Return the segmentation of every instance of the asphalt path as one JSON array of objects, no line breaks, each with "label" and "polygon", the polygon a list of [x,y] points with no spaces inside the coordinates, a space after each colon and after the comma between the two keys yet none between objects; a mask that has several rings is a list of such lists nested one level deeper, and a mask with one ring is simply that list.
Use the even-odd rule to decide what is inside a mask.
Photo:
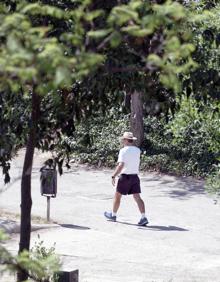
[{"label": "asphalt path", "polygon": [[[148,227],[141,227],[137,226],[140,216],[136,204],[131,195],[123,198],[116,222],[109,222],[104,218],[103,213],[111,210],[114,190],[111,184],[111,171],[106,169],[95,170],[81,166],[74,165],[71,169],[58,178],[58,192],[57,197],[51,200],[51,218],[58,223],[58,227],[32,232],[32,246],[38,239],[38,233],[45,246],[49,247],[56,243],[56,252],[61,255],[63,262],[63,268],[70,270],[79,269],[81,282],[220,282],[220,204],[216,204],[210,196],[205,193],[203,186],[203,182],[192,178],[181,178],[149,172],[141,173],[142,196],[146,205],[146,211],[149,222]],[[0,182],[0,208],[12,212],[19,213],[20,197],[20,179],[23,161],[23,152],[13,161],[11,185],[5,186]],[[40,195],[39,170],[46,155],[36,153],[33,174],[32,190],[33,202],[32,214],[46,218],[46,198]],[[16,252],[18,245],[18,235],[13,235],[11,239],[7,244],[11,251]]]}]

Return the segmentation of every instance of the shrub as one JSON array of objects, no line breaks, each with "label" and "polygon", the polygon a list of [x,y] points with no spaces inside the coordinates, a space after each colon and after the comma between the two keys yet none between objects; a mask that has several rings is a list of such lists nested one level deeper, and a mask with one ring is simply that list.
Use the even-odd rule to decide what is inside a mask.
[{"label": "shrub", "polygon": [[108,117],[102,117],[100,116],[93,119],[85,121],[83,125],[76,126],[75,138],[72,140],[67,139],[66,142],[69,142],[70,147],[73,154],[72,155],[75,161],[86,163],[99,166],[108,166],[113,167],[117,161],[117,157],[118,151],[120,147],[119,138],[124,131],[128,131],[129,125],[129,119],[127,115],[123,116],[112,111]]},{"label": "shrub", "polygon": [[14,274],[19,270],[25,270],[28,274],[29,278],[33,281],[42,281],[53,282],[57,281],[57,273],[60,267],[60,262],[59,257],[55,255],[54,250],[55,252],[54,246],[48,249],[43,246],[43,241],[36,243],[34,248],[30,252],[24,251],[18,255],[12,255],[4,246],[2,242],[8,238],[1,229],[0,231],[0,263],[2,267],[1,271],[2,273],[7,272]]},{"label": "shrub", "polygon": [[219,198],[220,194],[220,165],[218,165],[217,167],[216,165],[214,172],[207,177],[205,185],[206,190],[211,194],[214,194],[218,196]]},{"label": "shrub", "polygon": [[168,122],[164,116],[159,118],[153,117],[148,117],[144,119],[145,131],[144,153],[142,157],[142,169],[149,169],[169,173],[174,173],[178,175],[191,175],[201,177],[205,177],[213,171],[213,165],[218,163],[217,158],[219,157],[220,139],[220,104],[213,101],[206,104],[196,101],[195,99],[182,96],[179,102],[179,107],[174,116],[170,116]]},{"label": "shrub", "polygon": [[[213,165],[218,163],[217,159],[219,155],[220,139],[220,105],[214,102],[205,104],[197,101],[192,98],[182,97],[179,103],[179,108],[174,116],[170,116],[168,121],[163,115],[159,118],[149,116],[144,119],[144,124],[145,140],[142,148],[142,157],[141,168],[145,170],[153,170],[180,175],[190,175],[200,177],[205,177],[213,171]],[[119,142],[118,137],[125,131],[129,130],[129,116],[117,112],[113,110],[105,117],[99,116],[87,121],[82,125],[79,125],[76,129],[74,140],[67,138],[62,141],[69,146],[74,159],[83,163],[87,163],[99,166],[107,166],[112,167],[116,164],[119,147]]]},{"label": "shrub", "polygon": [[217,163],[217,159],[219,155],[220,139],[220,105],[213,102],[210,102],[206,104],[199,102],[192,98],[182,97],[180,104],[180,109],[166,126],[167,133],[171,133],[172,137],[172,144],[182,150],[181,160],[191,164],[191,174],[205,176],[213,170],[213,164]]}]

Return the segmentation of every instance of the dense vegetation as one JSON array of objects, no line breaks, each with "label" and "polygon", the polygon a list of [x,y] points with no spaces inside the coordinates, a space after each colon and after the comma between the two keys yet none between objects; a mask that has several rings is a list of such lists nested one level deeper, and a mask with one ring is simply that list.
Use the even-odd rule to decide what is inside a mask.
[{"label": "dense vegetation", "polygon": [[[151,169],[181,175],[191,175],[199,177],[205,177],[213,172],[212,182],[217,182],[213,179],[218,176],[218,166],[220,150],[220,88],[219,63],[220,53],[219,49],[220,43],[220,20],[218,14],[220,10],[220,6],[215,2],[201,1],[195,5],[188,5],[188,8],[195,13],[195,17],[199,17],[202,11],[206,10],[208,17],[203,16],[197,21],[188,23],[193,32],[191,39],[196,48],[193,54],[193,59],[197,64],[197,68],[188,75],[181,75],[182,89],[174,100],[172,93],[167,92],[162,89],[158,89],[154,83],[153,85],[156,89],[157,95],[152,95],[153,91],[148,88],[148,83],[146,82],[145,92],[147,92],[143,99],[144,115],[144,125],[145,139],[142,145],[142,169]],[[119,102],[104,116],[95,117],[91,120],[85,121],[84,126],[76,126],[75,138],[70,140],[66,139],[65,142],[69,143],[74,159],[97,165],[106,165],[113,166],[117,156],[117,151],[119,147],[118,137],[124,129],[129,129],[129,114],[125,115],[126,110],[123,104]]]},{"label": "dense vegetation", "polygon": [[[145,140],[142,146],[142,169],[147,169],[180,175],[192,175],[198,177],[204,177],[212,172],[219,156],[219,136],[220,120],[219,112],[214,102],[208,105],[200,112],[201,103],[192,98],[183,97],[174,116],[170,115],[167,122],[166,116],[156,117],[149,116],[144,119],[144,124]],[[119,139],[123,131],[129,129],[129,116],[118,112],[109,113],[108,117],[98,117],[88,121],[76,128],[75,138],[62,140],[69,144],[75,160],[99,166],[103,165],[108,166],[114,166],[117,159],[117,152],[120,146]]]},{"label": "dense vegetation", "polygon": [[[135,95],[139,97],[139,108],[143,113],[140,129],[143,123],[144,142],[140,142],[142,151],[142,168],[184,175],[205,176],[210,175],[206,185],[215,192],[219,191],[220,105],[219,47],[220,43],[220,5],[215,1],[169,1],[157,0],[147,1],[135,0],[111,1],[87,0],[69,1],[65,0],[55,1],[51,0],[29,1],[8,0],[0,4],[0,124],[0,162],[6,182],[10,181],[9,173],[11,160],[21,146],[26,146],[26,151],[21,184],[21,233],[19,251],[29,250],[31,223],[31,175],[34,152],[35,148],[58,153],[55,159],[61,173],[63,164],[72,157],[77,160],[97,165],[115,165],[119,143],[118,138],[124,130],[129,130],[132,122],[132,99]],[[18,281],[26,280],[29,273],[24,269],[20,270]]]},{"label": "dense vegetation", "polygon": [[[108,4],[98,0],[59,1],[47,0],[35,1],[21,0],[9,0],[0,3],[0,89],[1,97],[0,120],[2,131],[0,137],[0,164],[3,168],[6,182],[10,180],[9,173],[11,159],[21,146],[26,147],[21,183],[21,227],[19,247],[19,254],[30,249],[31,213],[32,202],[31,193],[31,175],[35,148],[51,151],[63,144],[67,145],[59,151],[55,160],[58,164],[61,172],[64,161],[64,157],[69,155],[71,149],[69,145],[61,142],[63,139],[72,137],[76,125],[93,118],[102,112],[106,113],[110,109],[114,107],[114,102],[121,99],[111,99],[115,94],[132,91],[136,93],[141,91],[146,83],[150,85],[158,85],[162,88],[170,89],[173,97],[175,91],[180,90],[180,79],[176,74],[188,74],[196,65],[192,58],[192,52],[196,49],[190,41],[190,30],[186,24],[189,18],[190,11],[177,1],[143,1],[139,0],[125,1],[108,1]],[[27,279],[29,274],[25,269],[18,269],[18,281],[23,281]]]}]

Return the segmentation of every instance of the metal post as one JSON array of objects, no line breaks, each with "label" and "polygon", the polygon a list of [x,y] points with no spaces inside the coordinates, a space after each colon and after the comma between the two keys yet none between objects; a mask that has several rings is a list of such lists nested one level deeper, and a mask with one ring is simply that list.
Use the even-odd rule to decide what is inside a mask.
[{"label": "metal post", "polygon": [[47,196],[47,220],[49,223],[50,219],[50,196]]}]

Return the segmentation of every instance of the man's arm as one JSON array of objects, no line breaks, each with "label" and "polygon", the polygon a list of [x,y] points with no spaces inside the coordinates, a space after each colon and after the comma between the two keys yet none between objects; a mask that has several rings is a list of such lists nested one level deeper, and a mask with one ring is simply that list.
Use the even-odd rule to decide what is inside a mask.
[{"label": "man's arm", "polygon": [[120,174],[120,173],[122,170],[124,166],[124,162],[119,162],[115,169],[113,174],[112,177],[112,181],[113,187],[115,184],[115,177]]}]

